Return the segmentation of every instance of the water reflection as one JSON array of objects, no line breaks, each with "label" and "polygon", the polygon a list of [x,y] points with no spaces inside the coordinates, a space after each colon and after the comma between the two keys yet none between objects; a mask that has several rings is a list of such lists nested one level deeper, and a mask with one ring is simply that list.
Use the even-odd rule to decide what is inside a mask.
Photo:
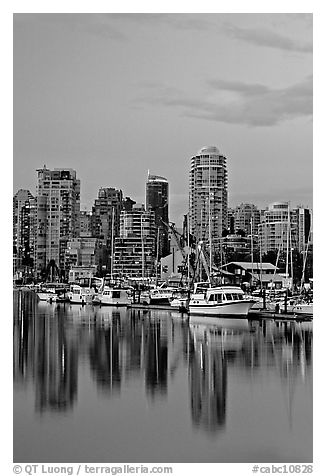
[{"label": "water reflection", "polygon": [[140,389],[144,390],[145,399],[158,403],[168,399],[169,389],[180,375],[188,375],[188,398],[191,422],[194,428],[206,434],[218,436],[226,432],[233,411],[230,403],[233,397],[230,376],[236,375],[245,382],[267,379],[270,371],[276,375],[281,389],[290,427],[293,422],[293,408],[298,381],[311,385],[312,373],[312,323],[233,320],[213,322],[190,319],[190,322],[171,317],[170,313],[108,308],[93,308],[89,306],[60,305],[37,302],[32,292],[15,292],[14,297],[14,382],[19,388],[32,383],[35,409],[38,414],[49,412],[71,412],[77,404],[82,380],[79,376],[80,370],[87,367],[94,386],[103,398],[121,397],[132,390],[141,399]]}]

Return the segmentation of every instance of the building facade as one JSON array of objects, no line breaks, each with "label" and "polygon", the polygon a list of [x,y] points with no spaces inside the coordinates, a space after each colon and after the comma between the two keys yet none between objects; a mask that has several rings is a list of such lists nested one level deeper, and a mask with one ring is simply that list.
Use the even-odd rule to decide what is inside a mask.
[{"label": "building facade", "polygon": [[114,239],[114,253],[113,274],[116,276],[141,277],[151,277],[155,271],[156,257],[156,225],[154,212],[151,209],[146,211],[144,205],[135,204],[131,211],[122,210],[120,217],[120,236]]},{"label": "building facade", "polygon": [[154,212],[158,236],[158,254],[160,258],[169,254],[169,237],[168,233],[169,213],[169,185],[167,179],[163,177],[155,175],[148,174],[146,185],[146,209]]},{"label": "building facade", "polygon": [[254,235],[258,235],[258,227],[260,223],[261,219],[261,211],[253,204],[246,203],[242,203],[233,209],[234,223],[234,232],[236,233],[241,230],[244,231],[246,236],[253,234]]},{"label": "building facade", "polygon": [[227,228],[228,220],[228,190],[227,167],[227,159],[219,151],[215,146],[201,148],[197,155],[191,158],[191,164],[189,178],[189,211],[190,233],[194,235],[197,241],[203,241],[207,245],[209,241],[210,234],[214,253],[217,246],[216,242],[222,235],[223,230]]},{"label": "building facade", "polygon": [[119,225],[120,213],[122,208],[123,196],[122,191],[114,188],[99,188],[98,196],[95,200],[92,208],[91,227],[91,233],[94,238],[98,238],[106,242],[111,242],[112,230],[112,224],[114,237],[119,235]]},{"label": "building facade", "polygon": [[259,225],[259,239],[261,250],[263,254],[273,250],[279,250],[284,251],[294,249],[303,252],[310,240],[311,232],[311,214],[310,210],[301,206],[291,209],[288,202],[276,202],[269,205],[268,209],[263,212],[261,218],[261,222]]},{"label": "building facade", "polygon": [[80,211],[80,236],[83,237],[92,236],[92,229],[91,227],[92,223],[91,221],[92,217],[92,213],[89,211],[83,210],[85,211]]},{"label": "building facade", "polygon": [[34,265],[35,227],[35,218],[36,200],[29,190],[20,189],[13,197],[13,269],[14,273],[18,270],[22,271],[26,267],[31,270]]},{"label": "building facade", "polygon": [[298,230],[298,241],[297,246],[299,252],[303,252],[307,249],[309,244],[312,243],[312,215],[311,210],[302,206],[298,206],[296,209],[297,216]]},{"label": "building facade", "polygon": [[38,170],[36,221],[37,219],[36,235],[35,256],[36,272],[39,277],[52,260],[64,275],[65,269],[65,252],[67,248],[67,242],[71,239],[79,236],[80,230],[80,181],[76,175],[76,171],[67,168],[50,170],[45,167]]}]

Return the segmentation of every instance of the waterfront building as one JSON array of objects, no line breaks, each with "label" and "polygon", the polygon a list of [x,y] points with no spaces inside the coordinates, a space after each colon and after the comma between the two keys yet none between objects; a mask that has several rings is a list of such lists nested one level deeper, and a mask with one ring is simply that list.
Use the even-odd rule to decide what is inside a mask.
[{"label": "waterfront building", "polygon": [[35,214],[36,200],[29,190],[20,189],[13,197],[13,269],[14,273],[18,272],[25,275],[27,268],[30,273],[34,265],[34,260]]},{"label": "waterfront building", "polygon": [[302,206],[298,206],[295,210],[297,214],[297,218],[298,230],[297,236],[298,240],[297,245],[298,251],[301,252],[305,251],[310,243],[312,243],[312,215],[311,210]]},{"label": "waterfront building", "polygon": [[71,238],[78,237],[80,232],[80,181],[76,175],[76,171],[68,168],[57,168],[50,170],[44,166],[43,169],[38,169],[37,198],[37,204],[36,217],[37,221],[36,240],[36,249],[35,260],[37,276],[40,276],[46,269],[50,262],[55,262],[63,276],[67,271],[65,268],[65,252],[67,247],[67,243]]},{"label": "waterfront building", "polygon": [[280,249],[280,250],[285,251],[289,246],[289,223],[291,223],[291,214],[290,207],[288,202],[276,202],[269,205],[267,209],[263,213],[261,222],[259,226],[259,237],[260,247],[262,254]]},{"label": "waterfront building", "polygon": [[287,202],[276,202],[269,205],[268,209],[262,213],[261,223],[259,225],[259,240],[262,254],[272,251],[279,250],[284,251],[294,249],[303,251],[308,242],[311,220],[310,211],[300,206],[290,210],[290,204]]},{"label": "waterfront building", "polygon": [[123,207],[123,195],[121,190],[110,187],[102,188],[99,189],[97,200],[96,198],[92,207],[91,228],[91,234],[93,238],[97,238],[100,242],[98,263],[101,271],[108,272],[112,267],[111,258],[113,254],[112,246],[115,238],[119,236],[120,218],[120,214]]},{"label": "waterfront building", "polygon": [[229,233],[234,234],[235,230],[235,212],[234,208],[228,208],[227,215],[227,228],[229,232]]},{"label": "waterfront building", "polygon": [[97,264],[96,259],[99,239],[87,236],[89,237],[84,237],[74,238],[68,241],[66,250],[65,255],[65,269],[69,269],[73,266],[94,266]]},{"label": "waterfront building", "polygon": [[212,251],[215,252],[217,247],[217,241],[222,235],[223,230],[227,229],[228,219],[227,160],[214,145],[209,147],[203,147],[195,156],[191,158],[191,164],[189,178],[189,199],[190,233],[194,235],[197,241],[203,240],[208,246],[210,234],[212,241]]},{"label": "waterfront building", "polygon": [[244,231],[246,236],[253,234],[254,235],[258,235],[258,226],[261,220],[261,213],[259,209],[253,204],[247,203],[242,203],[234,208],[234,230],[236,234],[240,230]]},{"label": "waterfront building", "polygon": [[114,239],[114,256],[113,271],[114,275],[134,277],[147,277],[152,276],[155,271],[156,255],[156,230],[155,215],[152,210],[145,210],[144,205],[135,204],[131,211],[123,210],[120,215],[120,236]]},{"label": "waterfront building", "polygon": [[152,175],[148,173],[148,176],[146,184],[146,209],[154,211],[155,217],[155,223],[159,234],[158,247],[159,245],[158,253],[159,259],[163,256],[169,255],[169,238],[168,234],[169,212],[169,185],[166,178],[156,175]]},{"label": "waterfront building", "polygon": [[[230,253],[236,253],[246,255],[250,255],[251,249],[251,243],[250,238],[246,237],[241,234],[235,234],[229,234],[217,240],[218,247],[218,251],[220,255],[224,255]],[[223,259],[217,261],[223,261]]]},{"label": "waterfront building", "polygon": [[245,284],[256,285],[260,285],[265,288],[271,287],[280,288],[285,284],[284,278],[279,274],[277,273],[278,269],[276,266],[270,263],[262,262],[238,262],[234,261],[225,264],[221,266],[221,270],[227,272],[224,277],[230,285],[231,284],[240,286]]},{"label": "waterfront building", "polygon": [[95,200],[92,208],[91,227],[91,233],[93,237],[101,239],[106,243],[107,241],[111,242],[112,232],[112,223],[113,227],[114,236],[118,236],[119,232],[119,220],[122,207],[123,196],[122,191],[114,188],[102,188],[99,189],[98,196]]},{"label": "waterfront building", "polygon": [[91,278],[95,276],[97,270],[96,266],[92,265],[88,266],[84,265],[72,265],[69,270],[68,278],[68,282],[71,283],[77,282],[82,279],[84,279]]},{"label": "waterfront building", "polygon": [[93,235],[92,234],[92,230],[91,226],[92,214],[90,211],[80,211],[80,235],[81,237],[86,236],[84,237]]}]

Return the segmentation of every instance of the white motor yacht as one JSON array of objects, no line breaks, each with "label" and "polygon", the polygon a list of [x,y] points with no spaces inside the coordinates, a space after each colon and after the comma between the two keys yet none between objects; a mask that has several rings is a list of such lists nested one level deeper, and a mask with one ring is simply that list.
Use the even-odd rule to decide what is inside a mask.
[{"label": "white motor yacht", "polygon": [[194,290],[189,303],[189,310],[190,314],[205,315],[217,317],[222,316],[229,316],[246,318],[249,311],[255,302],[254,300],[244,299],[244,293],[241,288],[234,286],[223,286],[211,287],[209,283],[196,283]]},{"label": "white motor yacht", "polygon": [[70,303],[75,304],[91,304],[94,296],[96,295],[103,282],[102,278],[91,278],[84,279],[77,283],[71,284],[69,292],[67,293],[68,297]]},{"label": "white motor yacht", "polygon": [[94,296],[93,300],[93,304],[107,305],[114,306],[130,306],[131,302],[128,294],[128,290],[123,288],[119,288],[108,286],[103,286],[99,291],[96,296]]}]

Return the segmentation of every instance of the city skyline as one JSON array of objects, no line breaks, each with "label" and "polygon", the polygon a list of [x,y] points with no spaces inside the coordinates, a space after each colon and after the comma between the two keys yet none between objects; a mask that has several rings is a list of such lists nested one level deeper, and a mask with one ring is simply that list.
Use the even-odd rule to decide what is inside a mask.
[{"label": "city skyline", "polygon": [[146,171],[166,177],[170,185],[170,218],[177,223],[188,210],[188,175],[191,157],[204,146],[215,145],[228,159],[229,189],[229,207],[246,201],[262,208],[275,201],[291,201],[291,205],[303,204],[312,208],[312,14],[296,14],[14,14],[14,190],[28,189],[35,194],[36,170],[46,164],[50,169],[64,167],[75,169],[81,181],[81,209],[91,209],[99,187],[116,187],[137,201],[145,203]]}]

